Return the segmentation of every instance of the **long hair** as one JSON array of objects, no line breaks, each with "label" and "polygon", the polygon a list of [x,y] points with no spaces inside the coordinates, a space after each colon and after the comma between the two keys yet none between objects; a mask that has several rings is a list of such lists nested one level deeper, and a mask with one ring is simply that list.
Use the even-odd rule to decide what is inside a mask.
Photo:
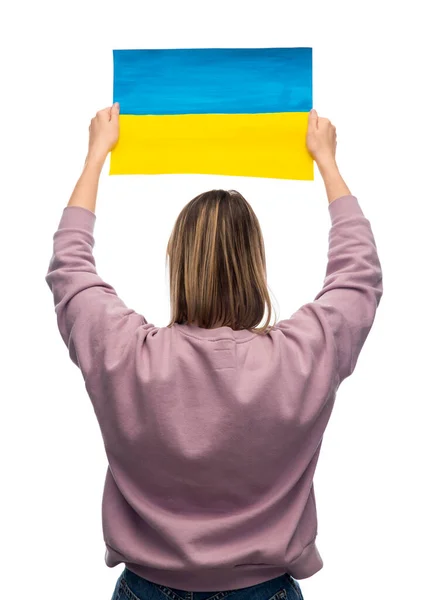
[{"label": "long hair", "polygon": [[[177,218],[167,246],[166,259],[169,263],[171,315],[170,327],[175,323],[192,323],[205,328],[228,326],[235,330],[247,329],[258,334],[266,334],[270,329],[272,307],[266,279],[267,275],[264,244],[259,222],[251,206],[240,193],[234,190],[219,190],[207,191],[195,197],[184,207]],[[256,327],[263,318],[267,308],[267,318],[263,327]]]}]

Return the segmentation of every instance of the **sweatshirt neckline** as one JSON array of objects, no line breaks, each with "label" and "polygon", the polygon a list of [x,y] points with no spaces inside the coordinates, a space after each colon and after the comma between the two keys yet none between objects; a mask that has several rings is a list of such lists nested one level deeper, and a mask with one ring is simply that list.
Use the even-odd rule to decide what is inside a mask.
[{"label": "sweatshirt neckline", "polygon": [[204,328],[191,324],[186,324],[174,323],[174,326],[181,330],[184,333],[198,338],[214,340],[219,339],[223,339],[246,340],[251,339],[256,336],[256,334],[246,329],[239,330],[235,330],[228,326],[224,326],[211,329]]}]

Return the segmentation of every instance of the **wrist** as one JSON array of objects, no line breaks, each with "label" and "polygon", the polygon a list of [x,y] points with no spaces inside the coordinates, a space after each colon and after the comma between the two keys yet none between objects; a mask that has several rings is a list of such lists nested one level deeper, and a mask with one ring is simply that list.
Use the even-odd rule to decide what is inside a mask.
[{"label": "wrist", "polygon": [[335,174],[339,172],[335,157],[334,156],[330,157],[325,157],[321,159],[316,159],[316,163],[321,174],[323,176]]},{"label": "wrist", "polygon": [[85,169],[97,170],[101,171],[105,161],[107,157],[97,152],[89,152],[86,157],[85,164]]}]

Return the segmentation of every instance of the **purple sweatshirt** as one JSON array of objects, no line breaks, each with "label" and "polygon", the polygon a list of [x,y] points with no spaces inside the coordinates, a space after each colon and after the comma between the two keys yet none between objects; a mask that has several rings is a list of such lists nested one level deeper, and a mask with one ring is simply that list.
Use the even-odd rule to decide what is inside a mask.
[{"label": "purple sweatshirt", "polygon": [[279,321],[266,336],[227,327],[205,329],[192,325],[156,326],[127,306],[97,273],[93,255],[95,214],[83,207],[65,207],[54,239],[54,251],[46,279],[53,294],[59,331],[73,361],[80,369],[101,430],[108,462],[103,495],[102,516],[106,566],[113,567],[123,562],[130,570],[155,583],[187,591],[221,591],[251,586],[288,573],[298,579],[309,578],[324,566],[316,544],[317,518],[313,479],[324,434],[340,383],[352,373],[373,323],[382,294],[382,271],[371,226],[354,196],[342,196],[328,205],[331,222],[327,270],[322,290],[288,319]]}]

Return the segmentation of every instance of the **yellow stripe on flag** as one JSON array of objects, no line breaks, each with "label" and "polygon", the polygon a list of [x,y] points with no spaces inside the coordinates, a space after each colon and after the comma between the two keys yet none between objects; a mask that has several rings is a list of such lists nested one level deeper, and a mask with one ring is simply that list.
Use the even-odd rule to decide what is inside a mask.
[{"label": "yellow stripe on flag", "polygon": [[110,174],[210,174],[304,180],[313,180],[313,162],[306,148],[307,112],[294,113],[147,115],[120,115],[120,139],[111,155]]}]

